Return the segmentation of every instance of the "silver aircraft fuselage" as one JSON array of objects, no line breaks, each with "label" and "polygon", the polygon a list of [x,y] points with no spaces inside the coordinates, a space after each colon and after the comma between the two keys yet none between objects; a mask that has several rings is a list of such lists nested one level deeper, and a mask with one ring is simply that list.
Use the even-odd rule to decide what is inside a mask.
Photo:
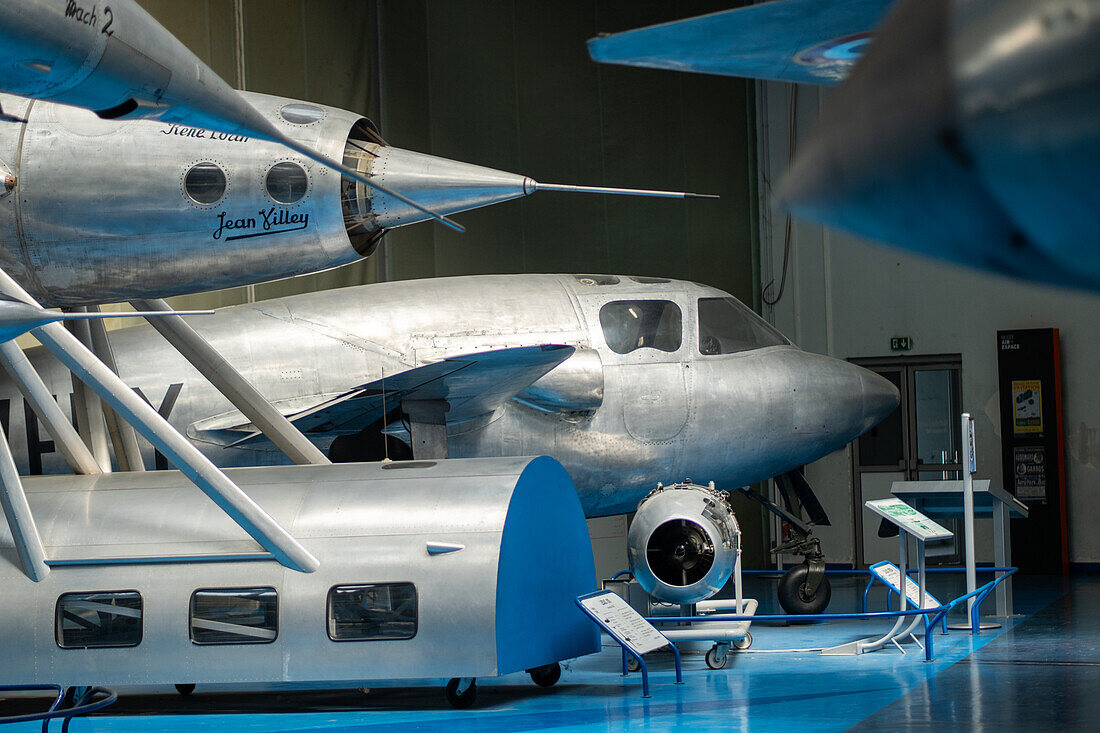
[{"label": "silver aircraft fuselage", "polygon": [[[4,111],[20,120],[0,122],[0,265],[43,305],[81,305],[141,298],[158,298],[256,283],[329,269],[371,254],[384,230],[425,220],[428,216],[398,199],[350,179],[276,142],[153,120],[104,120],[82,108],[0,94]],[[544,186],[524,176],[386,146],[369,120],[350,111],[292,99],[242,92],[243,98],[281,134],[344,163],[376,183],[431,205],[437,212],[454,213],[528,195]]]},{"label": "silver aircraft fuselage", "polygon": [[[577,486],[587,517],[629,512],[658,481],[670,483],[688,476],[732,489],[780,474],[837,450],[884,418],[897,405],[897,391],[881,377],[847,362],[799,350],[725,292],[693,283],[645,278],[554,275],[500,275],[384,283],[307,294],[221,309],[213,316],[188,320],[283,412],[292,416],[357,387],[448,357],[519,346],[566,344],[577,348],[571,357],[491,414],[449,427],[450,457],[551,455],[566,467]],[[145,325],[111,332],[121,378],[140,392],[220,466],[280,463],[286,459],[266,441],[230,447],[217,428],[235,423],[234,408],[152,329]],[[0,380],[0,411],[21,473],[54,473],[68,470],[11,382]],[[661,342],[632,349],[618,335],[616,353],[600,317],[650,303],[675,304],[680,325],[665,323]],[[64,409],[70,408],[71,378],[43,349],[28,354]],[[719,355],[700,339],[700,298],[723,309],[717,318],[708,304],[705,330],[744,335],[745,350]],[[309,434],[325,448],[337,434]],[[387,430],[403,433],[399,421]]]},{"label": "silver aircraft fuselage", "polygon": [[[319,270],[359,258],[345,231],[340,204],[340,176],[273,143],[155,121],[108,121],[79,108],[0,95],[5,110],[26,118],[26,123],[0,123],[0,162],[14,179],[12,191],[0,201],[0,265],[44,306],[115,301],[136,297],[157,297],[242,284]],[[265,190],[265,172],[279,162],[295,162],[307,175],[305,195],[292,205],[277,204]],[[300,131],[326,151],[340,156],[357,116],[328,109],[326,122]],[[192,198],[186,189],[188,171],[205,162],[223,171],[226,191],[208,204],[201,202],[212,186]],[[272,114],[290,100],[251,95]]]}]

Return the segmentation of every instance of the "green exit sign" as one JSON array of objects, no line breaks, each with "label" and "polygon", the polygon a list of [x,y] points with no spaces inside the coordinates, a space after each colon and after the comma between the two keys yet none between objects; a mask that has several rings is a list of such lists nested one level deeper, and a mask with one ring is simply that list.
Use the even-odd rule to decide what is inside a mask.
[{"label": "green exit sign", "polygon": [[913,342],[911,337],[892,337],[890,341],[890,347],[892,351],[910,351],[913,347]]}]

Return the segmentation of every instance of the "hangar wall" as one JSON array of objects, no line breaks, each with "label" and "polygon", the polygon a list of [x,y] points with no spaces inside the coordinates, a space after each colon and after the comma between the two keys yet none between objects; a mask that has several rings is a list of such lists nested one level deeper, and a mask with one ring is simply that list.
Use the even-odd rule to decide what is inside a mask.
[{"label": "hangar wall", "polygon": [[[1100,321],[1100,295],[1076,293],[965,270],[804,222],[794,222],[785,296],[764,314],[803,349],[840,358],[890,356],[891,336],[912,336],[916,345],[905,355],[962,353],[962,405],[975,419],[979,476],[1002,486],[996,330],[1059,327],[1061,336],[1070,558],[1075,564],[1100,562],[1100,539],[1091,529],[1091,520],[1100,515],[1100,441],[1097,436],[1100,388],[1094,372],[1100,359],[1097,325]],[[847,447],[808,467],[807,472],[835,526],[818,530],[833,562],[854,562],[853,502],[850,451]],[[761,182],[778,181],[787,165],[789,87],[767,82],[760,93]],[[761,282],[780,281],[784,246],[784,215],[763,201]],[[805,139],[828,97],[828,91],[812,87],[798,87],[797,138]],[[992,560],[991,521],[979,519],[976,544],[979,560]],[[766,293],[773,300],[778,289]]]},{"label": "hangar wall", "polygon": [[699,191],[721,194],[721,201],[690,201],[542,193],[526,199],[460,215],[469,232],[464,236],[438,226],[413,226],[389,233],[387,271],[393,279],[489,272],[616,272],[697,280],[722,288],[751,303],[753,295],[750,86],[741,80],[599,65],[589,59],[584,41],[602,31],[617,31],[729,7],[729,2],[600,2],[596,0],[500,2],[457,0],[450,2],[380,2],[382,131],[396,145],[523,174],[548,182]]}]

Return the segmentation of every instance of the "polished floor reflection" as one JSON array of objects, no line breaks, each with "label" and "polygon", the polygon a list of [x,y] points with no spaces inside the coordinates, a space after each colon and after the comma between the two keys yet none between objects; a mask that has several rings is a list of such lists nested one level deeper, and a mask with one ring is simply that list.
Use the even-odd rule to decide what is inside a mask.
[{"label": "polished floor reflection", "polygon": [[[861,656],[823,657],[811,650],[881,633],[886,625],[851,622],[784,627],[755,624],[752,650],[736,655],[725,670],[709,671],[699,654],[685,656],[685,685],[675,686],[670,655],[655,655],[651,663],[652,699],[642,700],[639,675],[620,678],[618,648],[569,663],[556,687],[536,688],[525,674],[480,681],[476,708],[459,712],[448,707],[440,685],[359,690],[240,693],[202,689],[186,699],[172,694],[128,694],[104,714],[74,721],[72,731],[333,731],[410,730],[455,733],[468,730],[659,731],[679,729],[776,731],[907,730],[1100,730],[1100,575],[1067,578],[1019,577],[1014,598],[1021,617],[1006,620],[1005,627],[975,636],[960,631],[936,637],[936,661],[927,664],[914,643]],[[836,578],[831,611],[856,609],[864,584],[855,578]],[[775,579],[753,578],[751,591],[772,607]],[[939,576],[930,589],[942,598],[957,595],[959,578]],[[29,710],[29,701],[0,701],[0,715]],[[7,731],[41,730],[36,724],[7,727]]]}]

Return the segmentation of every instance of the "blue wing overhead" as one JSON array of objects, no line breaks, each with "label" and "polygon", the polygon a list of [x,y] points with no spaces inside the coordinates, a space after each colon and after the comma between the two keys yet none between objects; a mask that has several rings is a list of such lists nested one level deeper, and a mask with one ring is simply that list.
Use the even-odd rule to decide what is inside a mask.
[{"label": "blue wing overhead", "polygon": [[595,38],[587,41],[592,60],[605,63],[813,84],[835,84],[842,80],[860,56],[874,29],[895,0],[775,0],[770,2]]}]

